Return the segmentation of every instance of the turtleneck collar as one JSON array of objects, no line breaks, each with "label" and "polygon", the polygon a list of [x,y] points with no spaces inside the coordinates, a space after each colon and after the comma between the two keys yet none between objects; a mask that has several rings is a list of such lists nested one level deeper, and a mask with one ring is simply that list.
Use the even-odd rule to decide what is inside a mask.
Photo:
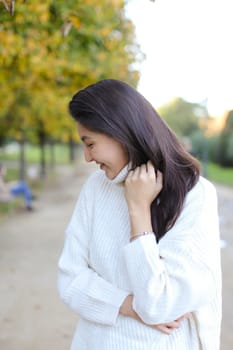
[{"label": "turtleneck collar", "polygon": [[129,163],[124,167],[123,167],[119,173],[118,173],[114,179],[109,179],[107,178],[108,181],[114,184],[118,184],[122,183],[126,179],[128,172],[130,168],[130,164]]}]

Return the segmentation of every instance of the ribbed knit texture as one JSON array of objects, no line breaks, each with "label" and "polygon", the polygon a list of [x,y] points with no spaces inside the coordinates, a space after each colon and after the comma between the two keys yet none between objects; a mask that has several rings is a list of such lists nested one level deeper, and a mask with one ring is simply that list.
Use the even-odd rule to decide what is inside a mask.
[{"label": "ribbed knit texture", "polygon": [[[221,283],[220,250],[216,193],[212,184],[201,177],[198,183],[187,195],[182,212],[173,228],[157,244],[153,235],[142,236],[129,244],[130,232],[130,225],[126,201],[124,195],[124,179],[127,173],[126,166],[113,181],[107,179],[103,171],[98,171],[89,178],[82,190],[66,233],[65,242],[59,262],[58,289],[62,300],[81,317],[80,318],[70,350],[218,350],[220,338],[221,308]],[[188,312],[192,312],[192,318],[181,321],[181,326],[168,336],[149,326],[151,324],[159,324],[171,321]],[[133,307],[148,326],[131,318],[119,315],[119,309],[125,297],[130,294],[134,295]]]}]

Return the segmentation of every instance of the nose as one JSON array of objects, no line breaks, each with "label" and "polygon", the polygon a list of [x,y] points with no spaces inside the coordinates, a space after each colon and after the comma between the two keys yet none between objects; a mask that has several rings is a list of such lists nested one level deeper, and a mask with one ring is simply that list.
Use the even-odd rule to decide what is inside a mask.
[{"label": "nose", "polygon": [[90,162],[94,160],[93,159],[91,155],[90,150],[85,147],[84,148],[84,154],[85,160],[86,162]]}]

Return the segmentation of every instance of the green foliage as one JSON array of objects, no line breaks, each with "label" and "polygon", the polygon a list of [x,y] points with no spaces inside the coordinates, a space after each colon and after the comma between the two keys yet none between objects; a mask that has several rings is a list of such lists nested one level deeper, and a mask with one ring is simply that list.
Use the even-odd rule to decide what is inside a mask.
[{"label": "green foliage", "polygon": [[191,151],[194,156],[199,158],[200,160],[202,157],[203,152],[203,148],[205,141],[205,139],[204,134],[202,130],[196,130],[195,133],[194,131],[190,137],[191,145]]},{"label": "green foliage", "polygon": [[230,136],[229,134],[228,143],[228,145],[226,153],[227,159],[228,157],[229,161],[230,159],[233,166],[233,132]]},{"label": "green foliage", "polygon": [[175,99],[161,107],[159,110],[160,114],[168,124],[175,133],[180,136],[190,136],[191,134],[199,129],[199,122],[198,118],[202,107],[200,105],[188,102],[181,98],[175,98]]},{"label": "green foliage", "polygon": [[218,160],[219,158],[219,163],[223,166],[233,166],[233,110],[232,110],[228,112],[226,119],[225,125],[221,133],[219,143],[219,155]]},{"label": "green foliage", "polygon": [[208,145],[208,157],[211,162],[213,162],[218,163],[219,153],[219,142],[220,134],[218,133],[213,135],[207,139]]},{"label": "green foliage", "polygon": [[0,62],[1,70],[0,74],[1,96],[2,104],[0,114],[0,144],[5,143],[7,136],[19,140],[25,138],[35,142],[44,142],[50,138],[66,141],[72,136],[77,139],[74,123],[67,113],[67,104],[71,96],[78,90],[86,85],[106,77],[113,77],[125,80],[136,87],[139,77],[139,73],[133,69],[133,63],[141,57],[139,47],[135,42],[133,25],[124,15],[124,0],[94,0],[76,1],[72,0],[37,2],[29,0],[25,1],[17,1],[13,17],[1,5],[0,20]]},{"label": "green foliage", "polygon": [[220,135],[219,134],[215,134],[208,137],[205,136],[203,130],[200,129],[191,134],[190,139],[192,147],[191,151],[193,155],[201,159],[203,158],[203,153],[206,149],[208,159],[209,161],[217,163],[218,162],[219,154],[219,139]]}]

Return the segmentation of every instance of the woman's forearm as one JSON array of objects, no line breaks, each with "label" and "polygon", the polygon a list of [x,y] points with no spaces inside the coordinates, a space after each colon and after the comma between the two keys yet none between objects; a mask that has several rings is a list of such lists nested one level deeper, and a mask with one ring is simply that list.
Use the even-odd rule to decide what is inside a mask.
[{"label": "woman's forearm", "polygon": [[138,206],[132,205],[131,207],[129,204],[130,227],[131,225],[131,238],[143,232],[150,232],[153,230],[152,227],[151,218],[150,207],[140,204],[136,205]]},{"label": "woman's forearm", "polygon": [[150,161],[131,171],[130,171],[126,179],[125,184],[125,197],[127,202],[130,220],[131,228],[131,237],[132,237],[142,232],[152,232],[151,213],[150,207],[153,201],[158,195],[162,188],[162,174],[157,170],[157,174],[153,166],[153,165]]}]

